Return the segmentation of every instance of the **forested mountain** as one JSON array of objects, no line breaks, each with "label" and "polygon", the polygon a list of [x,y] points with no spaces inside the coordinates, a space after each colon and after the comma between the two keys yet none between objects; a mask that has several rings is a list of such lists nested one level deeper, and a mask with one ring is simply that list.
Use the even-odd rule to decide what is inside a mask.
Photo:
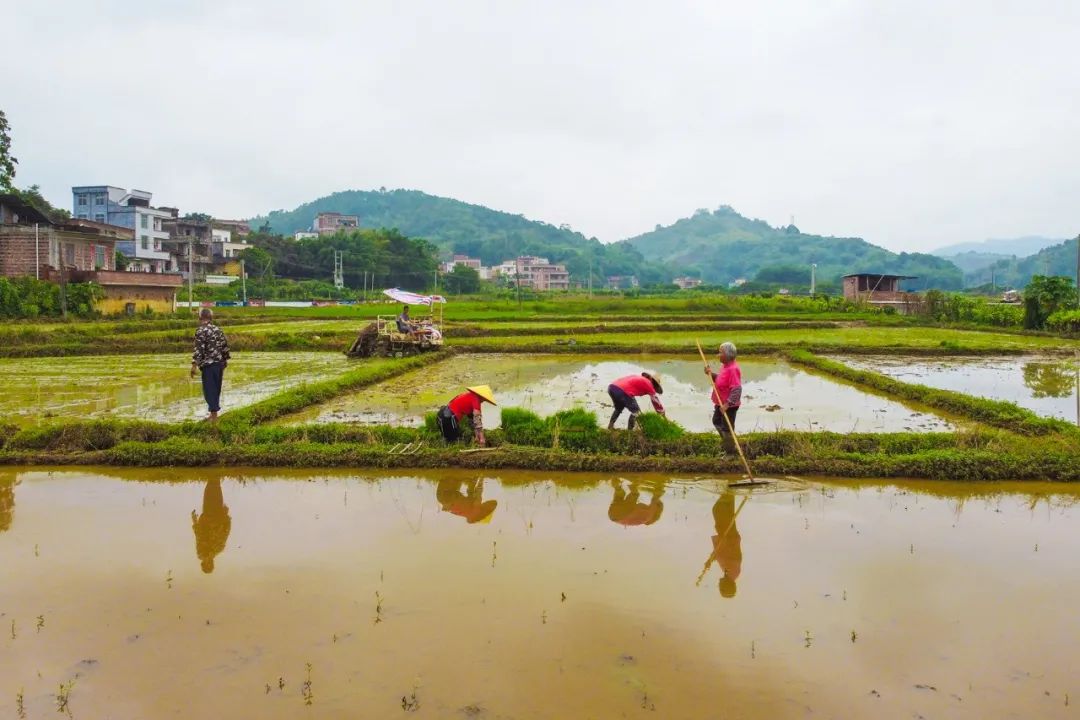
[{"label": "forested mountain", "polygon": [[958,267],[965,274],[965,282],[968,275],[988,274],[979,272],[993,265],[998,261],[1011,259],[1016,256],[998,253],[970,251],[944,257]]},{"label": "forested mountain", "polygon": [[1007,256],[1026,257],[1034,254],[1045,248],[1060,244],[1063,240],[1036,236],[1026,236],[1017,238],[989,239],[979,242],[967,242],[954,244],[934,250],[931,254],[952,260],[954,256],[963,253],[986,253]]},{"label": "forested mountain", "polygon": [[1021,258],[1009,258],[997,261],[991,266],[965,276],[966,284],[975,285],[990,282],[992,272],[994,283],[999,287],[1005,286],[1019,288],[1026,286],[1034,275],[1059,276],[1075,278],[1077,257],[1077,241],[1072,239],[1044,249],[1033,255]]},{"label": "forested mountain", "polygon": [[907,283],[910,289],[936,288],[953,289],[962,287],[962,273],[956,266],[944,259],[921,253],[894,253],[857,238],[842,238],[803,234],[794,225],[776,229],[763,221],[746,218],[726,205],[714,211],[702,210],[667,227],[657,226],[655,230],[623,241],[640,252],[647,260],[664,263],[671,267],[696,274],[708,283],[726,283],[739,278],[753,279],[758,276],[787,275],[796,267],[802,267],[808,276],[810,263],[817,263],[817,280],[822,283],[834,282],[847,273],[872,272],[917,276],[918,280]]},{"label": "forested mountain", "polygon": [[447,258],[454,252],[480,258],[485,265],[494,265],[521,255],[537,255],[567,266],[573,280],[587,281],[591,261],[595,283],[610,275],[636,275],[643,284],[669,281],[673,274],[657,264],[646,262],[636,250],[624,244],[605,245],[565,226],[557,227],[546,223],[529,220],[524,217],[413,190],[351,191],[339,192],[303,205],[291,211],[275,211],[266,216],[250,219],[251,227],[257,228],[268,222],[271,231],[290,235],[296,231],[310,228],[318,212],[337,212],[358,216],[362,228],[395,228],[409,237],[426,239],[441,249]]}]

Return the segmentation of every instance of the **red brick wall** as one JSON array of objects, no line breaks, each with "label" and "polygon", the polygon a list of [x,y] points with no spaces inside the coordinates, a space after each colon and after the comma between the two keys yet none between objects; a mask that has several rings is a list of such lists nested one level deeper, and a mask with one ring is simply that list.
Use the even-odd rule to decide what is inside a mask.
[{"label": "red brick wall", "polygon": [[[36,266],[35,261],[35,244],[34,229],[22,226],[0,228],[0,276],[16,277],[26,275],[35,275]],[[49,260],[49,232],[44,232],[39,234],[39,260],[43,275]]]},{"label": "red brick wall", "polygon": [[[96,270],[96,247],[103,247],[103,269],[115,269],[115,242],[110,238],[102,238],[66,232],[58,232],[50,228],[39,232],[37,245],[42,279],[46,276],[45,268],[50,267],[50,242],[57,243],[59,261],[80,270]],[[12,277],[35,274],[35,239],[33,227],[24,226],[0,227],[0,276]],[[74,262],[69,262],[66,248],[70,245],[74,250]]]}]

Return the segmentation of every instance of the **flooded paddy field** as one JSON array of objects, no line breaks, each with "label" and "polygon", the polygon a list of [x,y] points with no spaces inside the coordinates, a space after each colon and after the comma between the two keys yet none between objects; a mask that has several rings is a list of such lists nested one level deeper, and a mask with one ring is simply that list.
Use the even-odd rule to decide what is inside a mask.
[{"label": "flooded paddy field", "polygon": [[[479,354],[463,355],[332,400],[283,419],[288,425],[309,422],[357,422],[420,425],[426,412],[436,409],[470,385],[491,384],[500,406],[484,406],[485,427],[498,427],[501,407],[523,407],[544,416],[579,405],[595,410],[601,423],[606,425],[613,408],[606,388],[616,378],[645,371],[659,373],[665,391],[661,398],[670,418],[692,431],[712,431],[710,387],[700,361],[681,356],[642,356],[626,361],[612,356]],[[851,432],[937,431],[951,429],[950,423],[926,410],[910,406],[792,366],[779,359],[740,359],[745,394],[737,422],[737,431],[820,430]],[[638,398],[644,411],[652,412],[648,398]],[[628,416],[625,412],[619,420],[624,427]]]},{"label": "flooded paddy field", "polygon": [[980,397],[1011,402],[1046,417],[1055,417],[1080,424],[1080,359],[1032,356],[979,358],[942,358],[938,359],[889,356],[835,356],[831,358],[857,368],[875,371],[903,381],[956,391]]},{"label": "flooded paddy field", "polygon": [[[82,419],[108,417],[163,421],[176,421],[201,418],[206,412],[199,378],[189,378],[190,354],[157,354],[153,355],[93,356],[50,358],[0,359],[0,370],[8,386],[0,396],[0,414],[7,423],[26,424],[53,417]],[[225,411],[261,400],[288,387],[329,378],[346,371],[350,366],[341,354],[329,352],[245,352],[236,354],[226,370],[222,404]]]},{"label": "flooded paddy field", "polygon": [[525,473],[388,475],[359,471],[316,474],[187,470],[86,471],[0,470],[0,717],[56,717],[58,708],[72,718],[237,717],[597,718],[1010,717],[1077,717],[1080,579],[1072,569],[1080,549],[1080,497],[1070,487],[1029,484],[792,483],[732,494],[720,480]]}]

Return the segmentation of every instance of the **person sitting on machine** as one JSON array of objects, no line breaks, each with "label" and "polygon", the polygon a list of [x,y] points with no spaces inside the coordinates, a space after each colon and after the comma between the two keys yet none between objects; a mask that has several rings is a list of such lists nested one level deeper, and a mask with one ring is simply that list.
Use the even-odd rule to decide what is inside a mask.
[{"label": "person sitting on machine", "polygon": [[398,316],[396,321],[398,332],[409,335],[415,339],[417,336],[417,327],[412,321],[409,315],[409,306],[404,304],[402,313]]}]

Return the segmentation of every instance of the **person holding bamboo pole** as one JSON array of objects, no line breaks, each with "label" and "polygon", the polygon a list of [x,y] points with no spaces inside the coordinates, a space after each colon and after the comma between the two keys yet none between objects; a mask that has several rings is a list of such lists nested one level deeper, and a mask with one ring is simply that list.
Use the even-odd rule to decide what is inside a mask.
[{"label": "person holding bamboo pole", "polygon": [[[705,365],[704,372],[713,382],[712,398],[714,409],[712,424],[727,441],[734,431],[736,416],[740,406],[742,393],[741,371],[736,361],[737,350],[732,342],[724,342],[719,347],[718,354],[721,364],[720,372],[713,372],[707,361]],[[724,415],[728,416],[726,421]]]}]

